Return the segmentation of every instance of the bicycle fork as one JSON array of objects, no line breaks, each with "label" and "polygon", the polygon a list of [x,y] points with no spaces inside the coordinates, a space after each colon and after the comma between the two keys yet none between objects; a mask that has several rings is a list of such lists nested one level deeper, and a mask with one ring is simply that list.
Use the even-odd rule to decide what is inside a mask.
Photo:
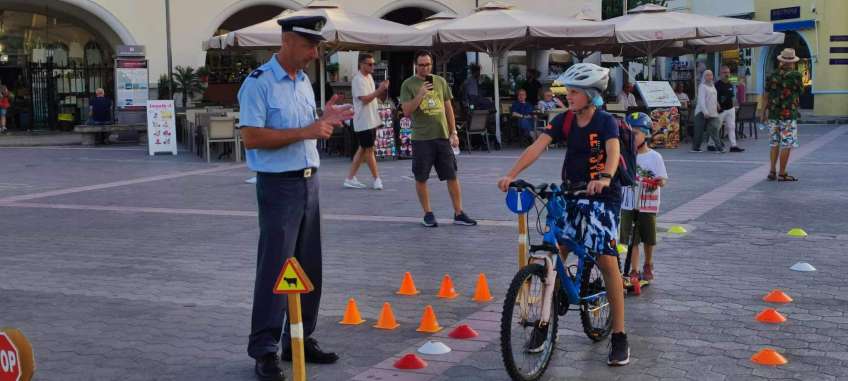
[{"label": "bicycle fork", "polygon": [[549,322],[553,305],[553,293],[556,286],[556,269],[549,255],[537,255],[531,255],[530,262],[542,265],[547,269],[544,282],[544,287],[542,299],[542,312],[539,323],[540,327],[546,326]]}]

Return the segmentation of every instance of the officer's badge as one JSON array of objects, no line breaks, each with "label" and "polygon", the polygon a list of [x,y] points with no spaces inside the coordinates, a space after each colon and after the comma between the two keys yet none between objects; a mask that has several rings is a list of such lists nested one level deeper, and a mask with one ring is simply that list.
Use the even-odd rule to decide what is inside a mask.
[{"label": "officer's badge", "polygon": [[255,69],[249,76],[252,78],[258,78],[263,72],[263,70],[259,69]]}]

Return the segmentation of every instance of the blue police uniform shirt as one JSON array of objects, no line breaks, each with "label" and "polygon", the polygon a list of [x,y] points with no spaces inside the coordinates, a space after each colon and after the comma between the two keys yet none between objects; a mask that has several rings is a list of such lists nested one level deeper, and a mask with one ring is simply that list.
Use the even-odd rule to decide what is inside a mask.
[{"label": "blue police uniform shirt", "polygon": [[[313,90],[308,76],[300,69],[294,79],[282,68],[275,53],[272,58],[249,75],[242,84],[238,94],[240,108],[239,123],[241,127],[271,128],[276,129],[303,128],[313,123],[317,118],[316,107]],[[315,139],[299,141],[278,149],[250,149],[246,151],[247,165],[253,171],[274,173],[301,170],[308,167],[318,167],[320,162]]]}]

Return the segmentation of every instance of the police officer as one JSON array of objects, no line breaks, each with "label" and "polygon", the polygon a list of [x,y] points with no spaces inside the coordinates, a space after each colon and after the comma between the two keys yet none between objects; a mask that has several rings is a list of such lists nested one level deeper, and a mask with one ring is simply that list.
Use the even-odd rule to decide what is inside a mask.
[{"label": "police officer", "polygon": [[282,44],[278,53],[246,78],[238,94],[240,109],[240,132],[247,151],[247,162],[250,169],[257,172],[257,194],[260,233],[248,354],[256,360],[255,373],[260,380],[284,380],[277,353],[282,338],[282,356],[284,360],[291,360],[290,331],[285,318],[286,296],[273,294],[272,289],[286,259],[293,256],[299,261],[315,287],[315,291],[303,295],[303,328],[294,332],[304,336],[305,356],[307,363],[333,363],[339,358],[335,353],[322,351],[311,335],[316,327],[321,291],[321,277],[322,273],[318,170],[320,162],[315,140],[329,138],[334,128],[354,116],[351,108],[334,105],[340,99],[335,95],[325,106],[322,117],[318,118],[311,82],[302,69],[318,57],[317,47],[322,39],[320,32],[325,20],[320,17],[297,17],[277,20],[282,28]]}]

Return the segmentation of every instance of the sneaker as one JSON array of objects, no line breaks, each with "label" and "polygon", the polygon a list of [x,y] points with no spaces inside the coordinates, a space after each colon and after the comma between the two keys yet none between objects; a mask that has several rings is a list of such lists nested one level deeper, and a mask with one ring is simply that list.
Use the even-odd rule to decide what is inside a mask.
[{"label": "sneaker", "polygon": [[343,184],[345,188],[360,189],[368,188],[367,187],[367,186],[359,181],[356,177],[351,178],[353,179],[346,179]]},{"label": "sneaker", "polygon": [[376,178],[373,183],[373,189],[376,190],[382,190],[384,189],[383,184],[380,178]]},{"label": "sneaker", "polygon": [[460,214],[454,216],[454,224],[456,225],[473,226],[477,225],[477,221],[472,219],[465,214],[464,212],[460,212]]},{"label": "sneaker", "polygon": [[723,154],[729,152],[725,149],[724,148],[720,149],[714,149],[715,152],[713,153],[719,154]]},{"label": "sneaker", "polygon": [[538,353],[543,351],[547,340],[548,330],[548,324],[543,327],[539,327],[539,322],[533,324],[534,328],[529,339],[525,345],[525,350],[529,353]]},{"label": "sneaker", "polygon": [[250,184],[255,184],[257,183],[257,179],[256,177],[252,177],[245,180],[245,183]]},{"label": "sneaker", "polygon": [[625,333],[621,332],[622,333],[612,333],[609,344],[610,349],[607,364],[611,366],[621,366],[629,364],[630,350],[627,340],[627,337]]},{"label": "sneaker", "polygon": [[734,146],[730,148],[730,152],[744,152],[745,150],[745,149],[738,147]]},{"label": "sneaker", "polygon": [[432,212],[427,212],[424,217],[422,223],[425,227],[436,227],[439,225],[438,224],[434,215]]},{"label": "sneaker", "polygon": [[652,270],[652,265],[648,264],[644,264],[646,265],[643,265],[642,279],[643,279],[647,281],[651,281],[655,278],[654,277]]},{"label": "sneaker", "polygon": [[702,149],[698,148],[696,149],[691,149],[690,152],[693,153],[702,153],[703,151]]},{"label": "sneaker", "polygon": [[712,146],[708,146],[707,149],[707,151],[713,152],[716,151],[716,147]]}]

